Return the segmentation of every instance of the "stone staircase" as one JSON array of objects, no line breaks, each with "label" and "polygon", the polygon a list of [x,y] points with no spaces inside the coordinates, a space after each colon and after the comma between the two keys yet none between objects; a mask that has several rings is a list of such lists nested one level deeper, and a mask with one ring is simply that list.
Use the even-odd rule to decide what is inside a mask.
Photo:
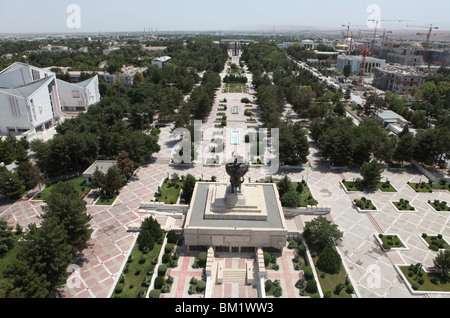
[{"label": "stone staircase", "polygon": [[244,269],[225,269],[223,272],[223,282],[236,283],[246,283],[246,270]]}]

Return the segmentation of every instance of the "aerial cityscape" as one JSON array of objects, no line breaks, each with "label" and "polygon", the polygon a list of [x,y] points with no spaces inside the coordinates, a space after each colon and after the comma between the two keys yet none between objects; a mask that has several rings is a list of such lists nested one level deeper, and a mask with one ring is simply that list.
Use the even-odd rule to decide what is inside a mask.
[{"label": "aerial cityscape", "polygon": [[[281,1],[267,5],[258,1],[217,1],[217,7],[206,1],[160,3],[136,0],[112,5],[105,1],[51,4],[49,0],[1,3],[0,29],[0,298],[129,298],[172,299],[175,313],[275,312],[278,299],[340,298],[379,299],[383,298],[450,299],[450,49],[450,5],[443,1],[420,2],[416,1],[340,2],[323,1],[323,9],[304,1]],[[205,301],[241,299],[241,304],[221,303],[220,308]],[[37,26],[33,17],[42,14],[54,17]]]}]

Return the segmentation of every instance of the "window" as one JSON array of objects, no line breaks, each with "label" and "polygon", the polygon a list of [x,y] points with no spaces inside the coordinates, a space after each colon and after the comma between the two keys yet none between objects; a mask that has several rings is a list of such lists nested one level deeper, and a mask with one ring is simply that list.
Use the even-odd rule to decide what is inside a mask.
[{"label": "window", "polygon": [[78,91],[74,91],[76,90],[72,91],[72,97],[75,98],[80,98],[80,92]]}]

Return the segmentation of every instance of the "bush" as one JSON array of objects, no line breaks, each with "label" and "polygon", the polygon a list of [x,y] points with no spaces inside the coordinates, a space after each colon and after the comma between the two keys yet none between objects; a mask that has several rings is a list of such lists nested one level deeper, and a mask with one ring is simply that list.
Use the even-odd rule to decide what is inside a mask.
[{"label": "bush", "polygon": [[434,245],[433,243],[429,245],[429,248],[434,251],[439,251],[439,246],[435,244]]},{"label": "bush", "polygon": [[311,280],[313,277],[313,272],[311,267],[310,266],[306,266],[308,267],[305,267],[304,272],[304,276],[306,280]]},{"label": "bush", "polygon": [[168,276],[166,280],[166,281],[168,284],[172,284],[174,280],[175,279],[171,276]]},{"label": "bush", "polygon": [[166,244],[165,249],[165,253],[169,254],[173,251],[174,245],[172,244],[168,244],[170,243]]},{"label": "bush", "polygon": [[307,282],[305,290],[309,293],[315,293],[317,290],[317,285],[315,280],[313,279],[312,279],[308,281]]},{"label": "bush", "polygon": [[198,260],[201,265],[205,265],[206,263],[207,256],[206,252],[201,252],[200,254],[199,252]]},{"label": "bush", "polygon": [[204,291],[206,287],[206,282],[202,280],[200,280],[197,282],[196,291],[200,293]]},{"label": "bush", "polygon": [[300,279],[296,282],[295,287],[299,289],[304,289],[306,285],[306,283],[305,279],[302,278]]},{"label": "bush", "polygon": [[348,285],[346,289],[346,292],[349,294],[353,294],[354,290],[354,287],[352,285]]},{"label": "bush", "polygon": [[170,230],[168,234],[167,232],[167,243],[172,244],[177,244],[178,240],[178,235],[174,230]]},{"label": "bush", "polygon": [[123,290],[123,284],[118,284],[115,289],[115,293],[118,294],[120,294]]},{"label": "bush", "polygon": [[436,276],[432,276],[430,279],[430,280],[432,283],[437,285],[438,283],[439,285],[439,278]]},{"label": "bush", "polygon": [[158,269],[158,276],[164,276],[167,270],[167,265],[160,265]]},{"label": "bush", "polygon": [[336,285],[334,293],[337,295],[339,295],[343,288],[344,287],[342,283],[340,283]]},{"label": "bush", "polygon": [[268,292],[269,292],[272,287],[273,283],[270,279],[268,280],[266,280],[265,283],[265,291]]},{"label": "bush", "polygon": [[162,263],[167,264],[169,261],[171,256],[170,255],[170,254],[165,253],[162,258]]},{"label": "bush", "polygon": [[190,284],[194,284],[193,285],[197,284],[197,279],[194,277],[192,277],[190,281]]},{"label": "bush", "polygon": [[165,284],[165,280],[164,277],[160,276],[156,277],[154,284],[155,289],[161,289],[164,284]]},{"label": "bush", "polygon": [[296,190],[292,190],[282,195],[280,199],[282,206],[286,207],[290,207],[294,208],[299,206],[301,202],[301,198],[300,193],[299,194]]},{"label": "bush", "polygon": [[160,294],[160,291],[155,289],[153,290],[151,290],[149,294],[149,298],[159,298]]},{"label": "bush", "polygon": [[333,248],[327,248],[320,254],[317,263],[318,268],[322,271],[325,272],[332,274],[338,273],[340,269],[341,265],[341,258],[338,252]]},{"label": "bush", "polygon": [[324,298],[332,298],[333,294],[332,291],[328,290],[326,290],[324,294]]},{"label": "bush", "polygon": [[302,244],[298,246],[298,252],[300,255],[304,255],[304,254],[306,250],[305,246]]},{"label": "bush", "polygon": [[170,287],[171,289],[170,285],[166,284],[164,284],[161,289],[161,293],[166,293],[170,292]]},{"label": "bush", "polygon": [[412,287],[413,290],[418,290],[420,286],[418,283],[413,283],[411,287]]},{"label": "bush", "polygon": [[265,252],[263,253],[264,261],[265,266],[268,266],[270,262],[271,258],[270,254],[267,252]]}]

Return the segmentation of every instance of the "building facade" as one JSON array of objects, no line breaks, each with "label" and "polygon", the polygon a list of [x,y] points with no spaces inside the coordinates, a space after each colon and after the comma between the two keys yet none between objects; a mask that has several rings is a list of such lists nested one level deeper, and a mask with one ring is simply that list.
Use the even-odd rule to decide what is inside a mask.
[{"label": "building facade", "polygon": [[[360,73],[362,64],[363,56],[354,55],[356,56],[348,55],[339,55],[337,58],[337,69],[339,72],[343,72],[345,66],[350,64],[351,68],[351,73],[358,74]],[[371,57],[366,57],[364,68],[364,74],[373,74],[376,68],[385,66],[386,62],[385,60]]]},{"label": "building facade", "polygon": [[395,65],[388,65],[384,67],[379,67],[375,69],[374,75],[373,86],[379,89],[384,90],[389,90],[400,95],[410,95],[414,89],[420,89],[424,83],[426,74],[423,72],[411,67]]},{"label": "building facade", "polygon": [[2,114],[0,118],[0,133],[5,134],[22,135],[26,137],[32,137],[36,132],[40,132],[48,129],[54,126],[64,115],[63,108],[72,106],[71,110],[87,110],[87,107],[99,101],[100,97],[98,86],[98,78],[96,77],[77,84],[73,84],[62,81],[56,78],[56,74],[50,71],[35,67],[24,63],[17,62],[0,72],[0,110]]}]

